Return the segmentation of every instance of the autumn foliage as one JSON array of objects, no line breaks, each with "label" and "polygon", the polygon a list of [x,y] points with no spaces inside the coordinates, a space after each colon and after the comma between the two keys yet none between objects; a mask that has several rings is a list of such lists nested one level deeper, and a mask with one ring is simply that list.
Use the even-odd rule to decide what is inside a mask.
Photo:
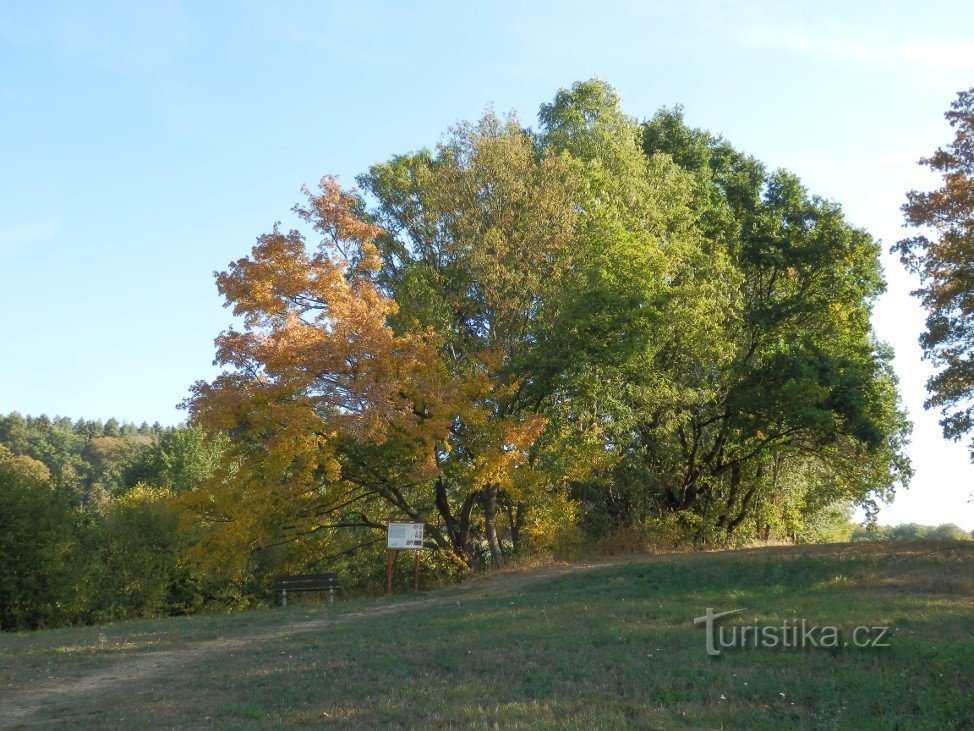
[{"label": "autumn foliage", "polygon": [[959,93],[945,116],[955,135],[951,143],[919,163],[941,177],[941,187],[931,191],[909,191],[903,208],[907,225],[919,229],[916,234],[897,243],[893,248],[908,269],[920,276],[921,286],[914,294],[919,297],[928,314],[925,331],[920,340],[926,356],[939,371],[927,382],[930,395],[926,407],[939,409],[943,415],[942,426],[947,438],[958,439],[974,430],[974,406],[970,397],[974,389],[974,352],[971,335],[974,330],[974,159],[974,88]]},{"label": "autumn foliage", "polygon": [[838,206],[809,194],[794,175],[766,169],[719,138],[685,126],[678,110],[664,110],[642,125],[623,113],[612,87],[594,80],[561,91],[541,111],[538,132],[488,112],[479,122],[459,124],[434,148],[392,157],[357,178],[362,195],[328,177],[295,209],[304,231],[274,229],[216,279],[239,324],[216,339],[220,377],[196,384],[187,405],[193,421],[228,438],[222,462],[203,487],[177,498],[185,525],[201,529],[195,556],[209,564],[245,572],[332,566],[380,556],[387,520],[425,520],[432,560],[459,570],[501,564],[513,554],[617,536],[708,544],[758,537],[799,539],[821,529],[819,516],[845,516],[852,503],[872,510],[911,474],[902,450],[910,427],[900,409],[888,350],[870,331],[870,305],[883,288],[877,242],[845,221]]},{"label": "autumn foliage", "polygon": [[[470,559],[450,524],[467,519],[445,492],[433,495],[451,451],[458,445],[472,453],[460,472],[454,467],[451,480],[464,486],[461,504],[489,484],[507,487],[540,429],[540,419],[495,418],[490,405],[493,385],[478,368],[458,371],[444,363],[442,341],[430,328],[397,334],[388,323],[398,305],[374,283],[381,266],[375,240],[383,231],[359,217],[359,199],[326,177],[315,194],[307,191],[308,205],[295,210],[321,238],[311,252],[300,233],[275,231],[260,238],[249,257],[237,261],[216,278],[221,293],[243,324],[243,331],[231,330],[217,338],[217,361],[229,369],[212,383],[197,383],[190,404],[192,417],[208,428],[233,435],[225,464],[212,478],[209,489],[187,495],[183,504],[195,518],[217,527],[204,545],[205,553],[232,563],[269,544],[299,540],[330,528],[383,529],[386,515],[431,520],[429,534],[438,548],[462,564]],[[431,514],[435,509],[448,528],[441,530]]]}]

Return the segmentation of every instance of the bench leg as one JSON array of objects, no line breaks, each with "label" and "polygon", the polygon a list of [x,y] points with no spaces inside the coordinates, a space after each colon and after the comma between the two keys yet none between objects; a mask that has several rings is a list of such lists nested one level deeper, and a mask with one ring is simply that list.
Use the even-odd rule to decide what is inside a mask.
[{"label": "bench leg", "polygon": [[328,604],[331,604],[330,605],[334,603],[334,592],[335,590],[333,588],[328,590]]},{"label": "bench leg", "polygon": [[288,606],[287,605],[287,591],[288,590],[284,589],[282,590],[281,605],[284,607]]}]

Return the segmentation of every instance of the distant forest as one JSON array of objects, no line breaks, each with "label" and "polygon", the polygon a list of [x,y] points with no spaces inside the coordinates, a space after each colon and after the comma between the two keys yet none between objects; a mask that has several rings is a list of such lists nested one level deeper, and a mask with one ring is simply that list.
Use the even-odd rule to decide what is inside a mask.
[{"label": "distant forest", "polygon": [[52,486],[69,494],[82,506],[119,496],[140,483],[167,488],[180,484],[192,485],[195,479],[212,468],[213,452],[205,455],[193,447],[203,439],[199,430],[144,423],[139,425],[110,418],[106,422],[80,419],[73,421],[69,417],[24,416],[15,412],[0,417],[0,443],[10,454],[29,458],[43,464]]}]

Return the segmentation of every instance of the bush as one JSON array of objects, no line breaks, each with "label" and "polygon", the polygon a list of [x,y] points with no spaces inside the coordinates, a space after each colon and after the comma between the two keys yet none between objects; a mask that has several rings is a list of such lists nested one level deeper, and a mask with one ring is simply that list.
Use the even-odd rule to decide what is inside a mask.
[{"label": "bush", "polygon": [[140,485],[106,505],[101,522],[102,588],[97,612],[107,618],[146,617],[170,613],[173,608],[171,596],[173,586],[179,582],[180,564],[179,556],[180,538],[177,517],[169,513],[166,505],[169,493]]},{"label": "bush", "polygon": [[852,542],[861,542],[883,540],[887,540],[890,538],[888,526],[882,526],[874,523],[866,526],[859,526],[854,529],[851,536]]},{"label": "bush", "polygon": [[250,600],[244,597],[239,583],[231,578],[207,574],[186,556],[193,537],[181,527],[179,516],[170,509],[172,494],[169,490],[140,484],[107,504],[95,526],[97,545],[92,548],[100,573],[99,590],[93,600],[92,614],[99,619],[115,619],[184,614],[199,610],[205,606],[238,608],[250,605]]},{"label": "bush", "polygon": [[914,523],[902,524],[890,527],[889,532],[889,538],[895,540],[919,540],[927,538],[931,529],[930,527]]}]

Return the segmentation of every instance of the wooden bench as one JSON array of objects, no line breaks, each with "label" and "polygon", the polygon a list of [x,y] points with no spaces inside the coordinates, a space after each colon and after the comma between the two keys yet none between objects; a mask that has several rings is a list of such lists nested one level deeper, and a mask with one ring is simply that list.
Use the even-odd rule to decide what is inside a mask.
[{"label": "wooden bench", "polygon": [[328,591],[328,603],[333,604],[335,592],[341,587],[336,573],[325,573],[323,574],[291,575],[283,575],[276,578],[275,591],[281,595],[281,606],[287,606],[287,598],[288,592],[322,591]]}]

